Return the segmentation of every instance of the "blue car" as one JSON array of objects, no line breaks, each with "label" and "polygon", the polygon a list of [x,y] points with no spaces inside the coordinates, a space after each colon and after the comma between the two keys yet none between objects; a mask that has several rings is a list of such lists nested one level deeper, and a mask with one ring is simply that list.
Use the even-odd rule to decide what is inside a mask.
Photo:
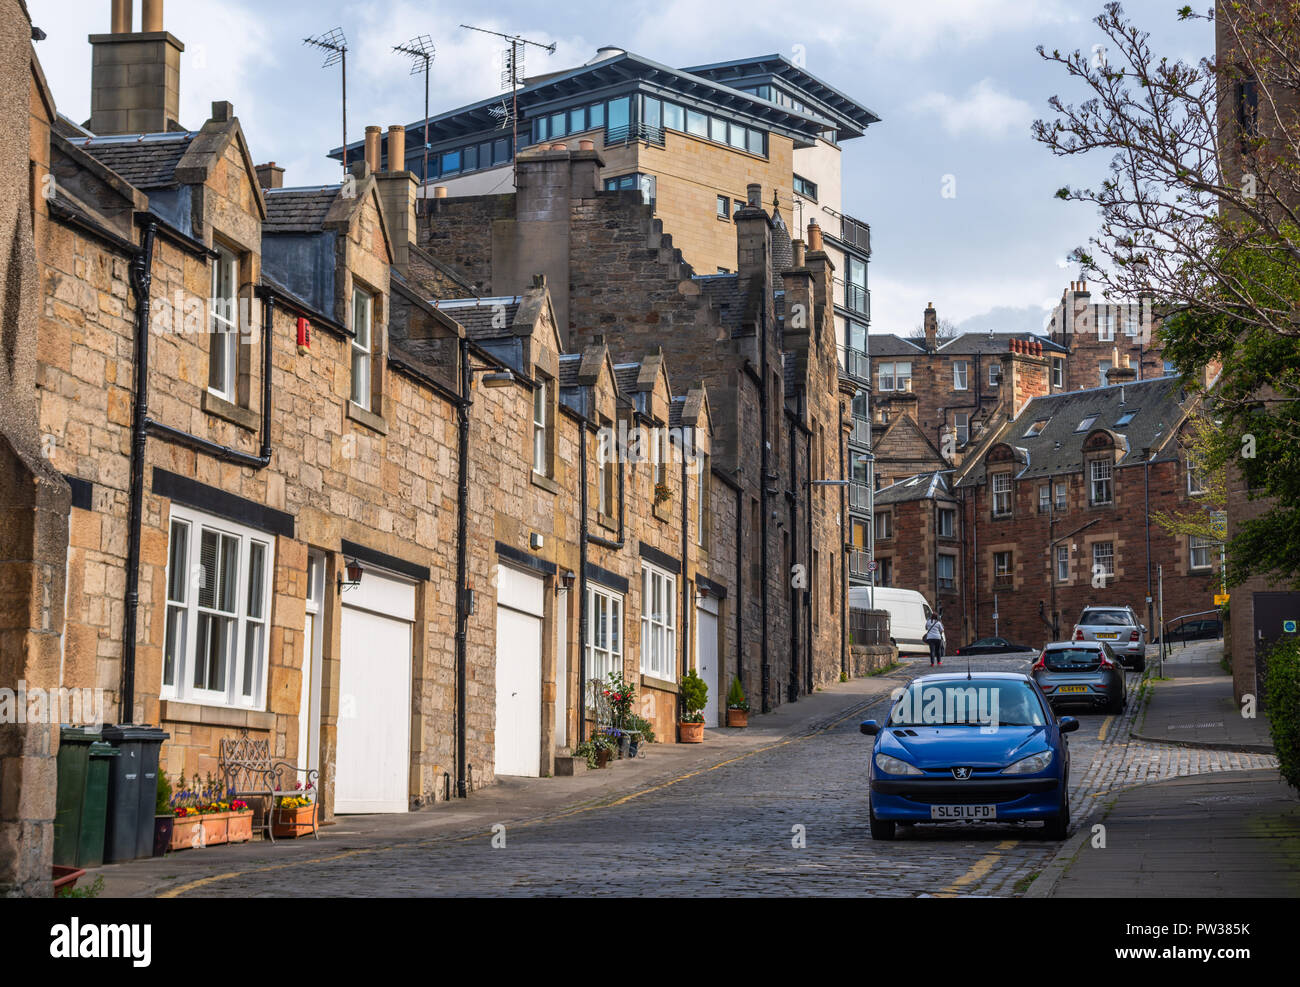
[{"label": "blue car", "polygon": [[869,802],[870,828],[873,839],[892,840],[898,823],[979,821],[1000,822],[1042,821],[1047,839],[1064,840],[1069,826],[1069,745],[1065,735],[1079,728],[1077,719],[1067,716],[1057,719],[1033,680],[1021,673],[979,672],[926,675],[913,680],[896,699],[884,726],[871,719],[860,724],[861,733],[875,737],[869,764],[870,789]]}]

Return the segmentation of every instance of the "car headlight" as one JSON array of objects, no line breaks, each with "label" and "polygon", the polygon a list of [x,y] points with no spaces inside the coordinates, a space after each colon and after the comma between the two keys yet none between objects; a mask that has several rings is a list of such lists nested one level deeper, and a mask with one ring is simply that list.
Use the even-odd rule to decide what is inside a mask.
[{"label": "car headlight", "polygon": [[914,766],[900,759],[884,754],[875,754],[875,765],[879,770],[888,774],[899,775],[923,775],[922,771]]},{"label": "car headlight", "polygon": [[1037,773],[1047,769],[1052,764],[1053,753],[1049,750],[1023,758],[1004,769],[1001,773],[1013,775]]}]

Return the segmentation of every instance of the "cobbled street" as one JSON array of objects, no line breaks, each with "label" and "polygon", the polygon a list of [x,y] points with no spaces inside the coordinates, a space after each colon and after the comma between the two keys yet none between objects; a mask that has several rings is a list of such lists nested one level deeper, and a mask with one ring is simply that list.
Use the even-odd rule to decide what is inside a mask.
[{"label": "cobbled street", "polygon": [[[896,842],[873,842],[866,819],[866,764],[871,741],[857,731],[860,720],[885,715],[887,697],[809,735],[787,739],[719,765],[597,805],[566,810],[530,824],[508,826],[503,834],[476,833],[384,847],[369,840],[350,842],[344,832],[330,838],[309,861],[228,874],[180,889],[183,895],[228,896],[279,895],[288,887],[303,896],[431,895],[713,896],[750,895],[1015,896],[1023,893],[1061,845],[1040,839],[1037,827],[987,824],[903,827]],[[1080,730],[1072,736],[1072,833],[1114,790],[1181,775],[1274,766],[1273,757],[1145,743],[1128,739],[1138,708],[1139,675],[1129,672],[1130,705],[1121,717],[1079,711]],[[1029,654],[973,661],[973,670],[1028,670]],[[930,669],[925,661],[907,665],[890,677],[900,683]],[[964,663],[950,659],[943,670],[964,670]]]}]

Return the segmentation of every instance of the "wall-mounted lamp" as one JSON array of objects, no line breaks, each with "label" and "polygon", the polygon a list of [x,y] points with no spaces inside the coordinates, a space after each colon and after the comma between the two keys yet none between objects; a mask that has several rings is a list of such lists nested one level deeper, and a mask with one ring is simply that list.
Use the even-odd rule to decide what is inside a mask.
[{"label": "wall-mounted lamp", "polygon": [[352,559],[347,562],[346,566],[347,580],[345,581],[342,572],[338,573],[337,580],[338,590],[341,594],[344,590],[359,586],[363,573],[362,567],[356,559]]},{"label": "wall-mounted lamp", "polygon": [[469,367],[470,374],[483,374],[482,379],[484,386],[491,388],[507,387],[513,385],[516,380],[514,373],[509,370],[500,370],[491,366]]},{"label": "wall-mounted lamp", "polygon": [[562,591],[568,592],[572,589],[577,575],[571,570],[565,569],[561,575],[556,587],[557,592]]}]

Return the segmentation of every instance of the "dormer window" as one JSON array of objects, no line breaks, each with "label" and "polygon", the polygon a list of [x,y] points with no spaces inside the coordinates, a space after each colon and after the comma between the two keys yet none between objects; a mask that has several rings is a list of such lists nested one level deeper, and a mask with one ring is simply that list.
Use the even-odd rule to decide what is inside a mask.
[{"label": "dormer window", "polygon": [[212,260],[210,311],[210,328],[211,338],[209,372],[209,390],[215,395],[229,402],[235,403],[238,374],[238,349],[237,258],[234,252],[217,243],[214,248],[218,256]]},{"label": "dormer window", "polygon": [[354,287],[352,302],[352,326],[353,330],[351,372],[351,402],[362,409],[370,412],[372,403],[371,370],[372,343],[373,295],[358,287]]},{"label": "dormer window", "polygon": [[1095,413],[1082,419],[1074,431],[1077,433],[1085,432],[1092,428],[1098,416]]},{"label": "dormer window", "polygon": [[1136,409],[1124,412],[1116,422],[1116,427],[1128,426],[1140,409]]},{"label": "dormer window", "polygon": [[1036,421],[1031,424],[1024,437],[1029,438],[1037,437],[1043,430],[1048,422],[1048,418]]}]

